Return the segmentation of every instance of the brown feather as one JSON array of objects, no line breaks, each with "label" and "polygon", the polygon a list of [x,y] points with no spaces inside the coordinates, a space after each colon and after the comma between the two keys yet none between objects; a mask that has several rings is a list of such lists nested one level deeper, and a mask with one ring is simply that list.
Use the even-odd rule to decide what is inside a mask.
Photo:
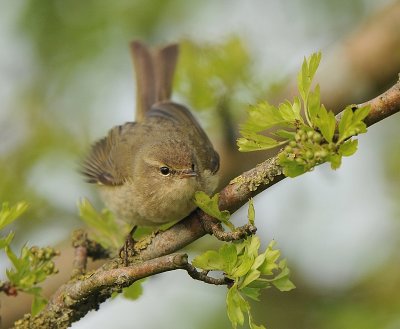
[{"label": "brown feather", "polygon": [[98,141],[92,146],[91,151],[83,163],[82,174],[86,176],[88,182],[114,186],[123,184],[125,171],[118,167],[118,159],[115,159],[116,147],[124,145],[123,135],[134,128],[135,123],[130,122],[123,125],[117,126],[110,130],[107,136]]},{"label": "brown feather", "polygon": [[151,54],[145,45],[138,41],[135,41],[130,44],[131,53],[135,70],[136,84],[136,109],[135,122],[141,122],[144,118],[145,114],[156,101],[156,86],[153,59]]}]

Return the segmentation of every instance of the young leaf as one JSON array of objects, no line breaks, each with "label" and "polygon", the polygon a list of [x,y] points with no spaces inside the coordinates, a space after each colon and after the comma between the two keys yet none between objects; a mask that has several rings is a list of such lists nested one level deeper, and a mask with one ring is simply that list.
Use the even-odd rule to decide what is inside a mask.
[{"label": "young leaf", "polygon": [[260,277],[261,273],[260,271],[256,270],[250,270],[246,275],[241,283],[239,283],[238,288],[241,289],[247,286],[252,282],[256,280]]},{"label": "young leaf", "polygon": [[0,240],[0,250],[5,248],[5,247],[9,246],[14,237],[14,232],[10,232],[7,236],[8,237],[2,238]]},{"label": "young leaf", "polygon": [[364,120],[368,115],[371,109],[370,105],[366,105],[368,106],[363,106],[356,109],[353,114],[353,121],[356,122],[360,122]]},{"label": "young leaf", "polygon": [[40,295],[40,291],[39,293],[33,295],[33,301],[31,307],[31,312],[32,316],[34,316],[38,314],[47,304],[47,299],[46,299]]},{"label": "young leaf", "polygon": [[205,270],[223,270],[224,268],[224,260],[218,252],[213,250],[209,250],[204,253],[194,258],[192,262],[195,267],[201,268]]},{"label": "young leaf", "polygon": [[241,131],[242,137],[237,140],[237,144],[240,152],[249,152],[254,151],[267,150],[275,147],[281,144],[281,143],[277,141],[270,137],[258,134],[255,132],[249,132]]},{"label": "young leaf", "polygon": [[356,140],[348,140],[339,146],[339,153],[343,156],[350,156],[354,154],[357,150],[358,144],[358,140],[354,139]]},{"label": "young leaf", "polygon": [[223,261],[224,262],[223,269],[226,273],[231,273],[233,269],[237,262],[238,256],[236,251],[236,247],[232,244],[224,244],[219,250],[219,254]]},{"label": "young leaf", "polygon": [[298,86],[299,92],[305,104],[306,104],[311,84],[321,59],[321,53],[319,52],[311,55],[308,59],[304,58],[301,70],[298,75]]},{"label": "young leaf", "polygon": [[247,254],[243,254],[238,257],[238,260],[235,267],[232,269],[231,273],[227,273],[230,277],[236,278],[241,277],[247,274],[251,268],[254,261],[253,257]]},{"label": "young leaf", "polygon": [[295,285],[289,280],[290,271],[286,265],[286,262],[283,260],[279,265],[280,269],[281,267],[281,272],[272,280],[272,284],[279,290],[282,291],[289,291],[295,288]]},{"label": "young leaf", "polygon": [[247,312],[248,308],[248,305],[239,292],[235,283],[228,291],[226,300],[228,316],[231,322],[234,329],[236,329],[238,324],[243,326],[244,321],[244,317],[243,312]]},{"label": "young leaf", "polygon": [[246,287],[241,288],[241,293],[252,299],[256,301],[259,301],[260,292],[260,288],[258,288],[246,286]]},{"label": "young leaf", "polygon": [[335,170],[339,168],[341,164],[342,158],[342,156],[338,154],[334,154],[328,157],[328,161],[330,162],[331,166],[332,169]]},{"label": "young leaf", "polygon": [[353,107],[348,105],[345,109],[341,119],[339,123],[339,143],[344,141],[348,138],[355,135],[366,132],[367,130],[366,125],[363,121],[368,114],[370,110],[370,106],[368,106],[357,108],[353,113]]},{"label": "young leaf", "polygon": [[219,220],[233,230],[235,228],[233,224],[229,221],[230,215],[229,211],[225,210],[223,211],[219,210],[218,199],[219,201],[219,194],[217,193],[212,198],[202,191],[197,191],[195,194],[195,204],[200,208],[206,213],[214,218]]},{"label": "young leaf", "polygon": [[143,279],[136,281],[130,286],[123,289],[123,296],[128,299],[132,300],[136,300],[141,296],[143,292],[143,288],[142,285],[145,280],[146,279]]},{"label": "young leaf", "polygon": [[254,225],[255,219],[255,211],[254,206],[253,199],[251,199],[249,200],[248,213],[248,222],[252,225]]},{"label": "young leaf", "polygon": [[10,207],[9,204],[5,201],[2,205],[0,212],[0,230],[4,228],[4,227],[8,225],[19,217],[27,210],[28,206],[28,204],[24,202],[20,202],[15,205],[16,206]]},{"label": "young leaf", "polygon": [[308,101],[307,106],[308,115],[312,123],[315,124],[316,120],[317,116],[318,117],[321,105],[320,102],[320,89],[319,85],[317,85],[314,91],[309,93]]},{"label": "young leaf", "polygon": [[317,126],[320,130],[323,136],[327,142],[332,142],[335,130],[336,124],[336,120],[334,114],[330,110],[329,113],[323,105],[322,105],[319,110],[318,119],[314,120]]}]

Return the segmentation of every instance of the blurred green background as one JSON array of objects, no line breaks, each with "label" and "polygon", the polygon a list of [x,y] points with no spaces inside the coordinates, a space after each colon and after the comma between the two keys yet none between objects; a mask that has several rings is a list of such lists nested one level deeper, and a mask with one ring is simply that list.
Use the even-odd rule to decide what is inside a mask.
[{"label": "blurred green background", "polygon": [[[135,88],[128,46],[129,40],[140,39],[154,45],[176,42],[183,43],[176,82],[176,99],[192,107],[222,155],[222,172],[224,182],[267,155],[238,155],[234,144],[238,122],[244,118],[247,104],[265,98],[280,101],[292,95],[293,78],[304,56],[318,50],[323,51],[323,61],[319,77],[323,98],[332,109],[340,110],[343,105],[368,100],[395,82],[400,68],[400,29],[396,24],[384,25],[395,15],[400,22],[399,1],[345,0],[247,1],[124,0],[120,1],[34,0],[8,1],[2,0],[0,7],[0,201],[16,202],[22,200],[30,203],[30,211],[12,227],[17,232],[15,249],[27,241],[31,244],[64,246],[73,228],[83,226],[78,218],[76,204],[80,197],[88,197],[99,208],[101,203],[92,187],[84,183],[78,172],[80,161],[91,143],[114,125],[134,120]],[[286,180],[255,199],[259,234],[265,244],[272,238],[276,239],[292,270],[297,289],[289,294],[270,291],[254,307],[257,321],[275,329],[286,328],[400,328],[399,212],[400,179],[399,114],[371,128],[360,140],[360,151],[345,162],[337,173],[323,166],[297,180]],[[177,272],[160,275],[146,282],[144,296],[135,303],[118,298],[103,304],[99,312],[93,312],[76,324],[73,328],[133,328],[229,328],[225,307],[225,288],[208,286],[192,280],[184,273]],[[10,310],[17,299],[3,298],[1,311],[5,325],[13,318]],[[199,251],[214,245],[208,237],[195,244],[191,251]],[[1,254],[1,276],[8,264]],[[375,26],[380,26],[383,34],[376,33]],[[366,60],[375,57],[376,66]],[[385,52],[375,55],[377,48]],[[239,212],[237,222],[244,216]]]}]

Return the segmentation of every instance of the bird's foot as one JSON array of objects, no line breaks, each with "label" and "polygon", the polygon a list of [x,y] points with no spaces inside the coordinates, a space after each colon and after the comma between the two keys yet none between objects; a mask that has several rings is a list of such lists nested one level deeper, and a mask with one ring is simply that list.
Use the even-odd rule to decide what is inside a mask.
[{"label": "bird's foot", "polygon": [[134,247],[136,242],[133,238],[133,234],[134,234],[137,228],[136,224],[131,230],[127,236],[125,240],[125,242],[123,246],[119,251],[119,257],[124,260],[125,267],[126,266],[128,266],[129,260],[129,254],[134,253]]}]

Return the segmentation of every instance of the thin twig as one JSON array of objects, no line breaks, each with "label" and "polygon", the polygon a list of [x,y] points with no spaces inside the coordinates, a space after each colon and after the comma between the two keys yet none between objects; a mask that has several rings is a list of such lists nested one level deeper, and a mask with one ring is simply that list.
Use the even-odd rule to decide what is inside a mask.
[{"label": "thin twig", "polygon": [[214,278],[207,275],[208,272],[199,272],[192,264],[188,263],[184,266],[184,268],[193,279],[205,282],[206,283],[214,285],[225,285],[230,286],[233,282],[234,281],[230,279],[225,277],[221,278]]},{"label": "thin twig", "polygon": [[87,260],[89,256],[94,260],[102,259],[106,259],[110,257],[110,254],[108,250],[104,248],[98,243],[92,240],[88,239],[87,234],[84,230],[78,229],[73,232],[72,239],[72,245],[74,249],[73,269],[72,271],[71,278],[75,278],[86,273],[87,265]]},{"label": "thin twig", "polygon": [[247,237],[256,233],[257,229],[254,225],[248,224],[238,227],[236,227],[233,231],[229,232],[225,231],[223,227],[220,222],[209,215],[201,211],[200,210],[198,215],[201,220],[203,225],[206,232],[215,236],[219,240],[228,242],[243,239]]}]

